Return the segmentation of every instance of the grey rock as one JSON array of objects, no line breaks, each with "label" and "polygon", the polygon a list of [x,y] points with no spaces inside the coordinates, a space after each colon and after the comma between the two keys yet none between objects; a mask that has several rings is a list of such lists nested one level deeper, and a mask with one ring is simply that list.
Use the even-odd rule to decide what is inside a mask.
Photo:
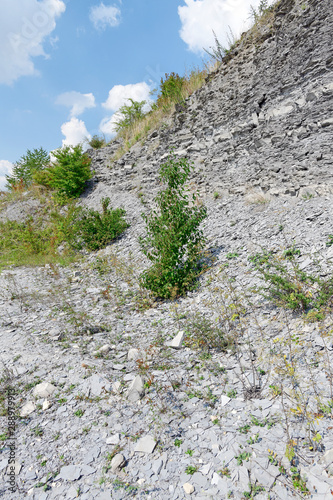
[{"label": "grey rock", "polygon": [[135,402],[139,400],[143,397],[144,393],[144,382],[141,376],[137,375],[130,385],[127,394],[128,401]]},{"label": "grey rock", "polygon": [[146,436],[141,437],[137,442],[134,449],[135,452],[151,453],[153,452],[155,448],[157,443],[155,439],[151,436],[150,435],[146,435]]},{"label": "grey rock", "polygon": [[58,474],[57,479],[62,479],[68,481],[75,481],[79,479],[81,475],[81,470],[80,466],[72,465],[61,467],[59,475]]}]

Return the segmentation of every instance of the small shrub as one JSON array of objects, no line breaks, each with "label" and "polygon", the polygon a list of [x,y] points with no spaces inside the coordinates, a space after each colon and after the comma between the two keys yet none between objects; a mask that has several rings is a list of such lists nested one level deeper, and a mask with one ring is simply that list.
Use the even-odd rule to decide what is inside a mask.
[{"label": "small shrub", "polygon": [[90,167],[91,160],[82,150],[82,146],[78,145],[73,147],[65,146],[52,153],[57,161],[52,165],[42,171],[36,172],[33,176],[34,181],[49,188],[56,190],[61,197],[78,197],[84,190],[86,181],[92,178],[92,174]]},{"label": "small shrub", "polygon": [[116,122],[115,127],[116,132],[120,132],[130,128],[134,125],[134,123],[141,120],[145,115],[143,108],[147,101],[135,101],[129,97],[130,105],[125,105],[121,106],[118,112],[122,117]]},{"label": "small shrub", "polygon": [[105,146],[106,142],[104,137],[99,137],[98,135],[94,135],[90,140],[88,143],[89,143],[90,147],[92,147],[94,149],[99,149]]},{"label": "small shrub", "polygon": [[194,281],[200,271],[200,254],[206,241],[199,227],[201,223],[207,215],[206,207],[197,206],[198,199],[196,193],[189,197],[185,190],[185,185],[192,167],[186,159],[177,159],[174,155],[170,155],[168,162],[162,165],[160,171],[160,179],[167,183],[167,187],[159,193],[155,199],[159,211],[153,210],[150,215],[141,215],[146,223],[147,237],[138,239],[143,252],[154,265],[140,276],[141,286],[150,290],[158,297],[165,298],[181,295],[194,288]]},{"label": "small shrub", "polygon": [[77,232],[80,241],[78,244],[79,248],[86,247],[90,250],[93,251],[103,248],[120,235],[129,225],[124,218],[125,210],[120,208],[114,209],[109,208],[110,199],[105,197],[102,201],[102,213],[91,209],[83,210],[79,216],[76,225]]},{"label": "small shrub", "polygon": [[38,149],[27,150],[26,154],[21,157],[19,161],[14,164],[13,170],[11,175],[6,175],[6,179],[7,183],[6,187],[11,190],[14,190],[20,187],[24,189],[28,187],[32,184],[34,174],[46,168],[50,161],[49,154],[42,147]]},{"label": "small shrub", "polygon": [[181,104],[184,100],[184,89],[186,78],[180,76],[176,73],[172,72],[171,74],[165,74],[165,79],[161,78],[160,87],[160,92],[157,98],[155,107],[164,109],[165,111],[169,109],[173,103]]},{"label": "small shrub", "polygon": [[308,274],[303,270],[302,271],[295,258],[300,255],[300,250],[293,246],[287,249],[280,255],[275,255],[271,252],[266,251],[249,258],[254,264],[262,279],[267,283],[266,287],[261,289],[263,296],[274,302],[278,305],[294,310],[300,309],[304,311],[311,309],[317,309],[323,315],[323,308],[331,305],[333,294],[333,279],[329,278],[325,280],[318,275]]}]

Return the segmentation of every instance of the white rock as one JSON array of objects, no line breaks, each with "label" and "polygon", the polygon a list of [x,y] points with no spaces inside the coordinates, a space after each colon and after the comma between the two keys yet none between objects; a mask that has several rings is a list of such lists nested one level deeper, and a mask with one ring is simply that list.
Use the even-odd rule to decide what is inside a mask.
[{"label": "white rock", "polygon": [[49,400],[45,399],[42,405],[42,409],[45,410],[49,409],[52,405],[52,404]]},{"label": "white rock", "polygon": [[222,395],[221,398],[221,405],[224,406],[228,404],[230,401],[232,399],[224,395]]},{"label": "white rock", "polygon": [[138,349],[134,348],[133,348],[128,351],[128,360],[137,360],[139,358],[140,354]]},{"label": "white rock", "polygon": [[32,402],[27,402],[22,408],[20,414],[21,417],[25,417],[29,415],[35,411],[36,409],[36,407],[34,403]]},{"label": "white rock", "polygon": [[53,385],[47,382],[44,382],[39,384],[35,387],[33,391],[33,395],[36,397],[41,397],[46,398],[52,395],[56,389],[57,388]]},{"label": "white rock", "polygon": [[140,478],[137,482],[137,484],[142,485],[145,481],[145,479],[144,478]]},{"label": "white rock", "polygon": [[192,494],[194,491],[194,486],[189,483],[185,483],[183,486],[184,490],[186,494]]},{"label": "white rock", "polygon": [[182,346],[182,345],[184,338],[185,335],[183,331],[179,331],[177,335],[172,339],[174,340],[165,343],[165,345],[176,349],[180,349]]},{"label": "white rock", "polygon": [[102,346],[99,350],[100,353],[107,353],[111,350],[111,346],[110,344],[106,344]]},{"label": "white rock", "polygon": [[120,439],[120,434],[118,433],[108,437],[106,440],[106,444],[111,445],[115,445],[119,443]]},{"label": "white rock", "polygon": [[111,469],[114,473],[124,467],[126,461],[123,455],[119,453],[114,456],[111,462]]}]

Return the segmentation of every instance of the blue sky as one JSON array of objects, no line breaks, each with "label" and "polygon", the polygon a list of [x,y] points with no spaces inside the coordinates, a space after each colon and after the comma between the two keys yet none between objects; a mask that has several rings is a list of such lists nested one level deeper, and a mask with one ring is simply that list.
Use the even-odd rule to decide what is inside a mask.
[{"label": "blue sky", "polygon": [[224,46],[229,25],[237,36],[245,29],[249,19],[250,5],[257,6],[260,0],[112,0],[11,0],[0,0],[1,13],[0,24],[0,95],[1,111],[0,132],[0,189],[4,187],[6,173],[10,173],[12,165],[29,149],[42,147],[49,151],[67,144],[76,144],[93,135],[104,133],[108,139],[112,136],[114,115],[129,97],[138,100],[150,100],[149,92],[158,85],[162,76],[173,71],[182,75],[194,67],[203,68],[203,59],[208,60],[203,49],[213,45],[213,29]]}]

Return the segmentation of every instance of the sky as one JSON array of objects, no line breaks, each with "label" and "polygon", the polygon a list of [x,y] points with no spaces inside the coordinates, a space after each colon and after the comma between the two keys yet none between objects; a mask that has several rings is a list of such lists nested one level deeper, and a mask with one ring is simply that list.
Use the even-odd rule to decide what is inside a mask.
[{"label": "sky", "polygon": [[104,135],[108,141],[114,134],[114,124],[116,111],[131,98],[138,101],[154,99],[150,91],[158,88],[161,79],[167,73],[175,72],[182,76],[195,68],[202,69],[208,57],[204,50],[214,46],[213,30],[223,46],[228,46],[229,27],[237,37],[249,26],[250,6],[258,7],[260,0],[112,0],[0,0],[0,108],[1,112],[0,129],[0,191],[5,185],[5,175],[11,173],[12,166],[29,150],[42,147],[48,151],[67,145],[75,145],[89,139],[94,135]]}]

